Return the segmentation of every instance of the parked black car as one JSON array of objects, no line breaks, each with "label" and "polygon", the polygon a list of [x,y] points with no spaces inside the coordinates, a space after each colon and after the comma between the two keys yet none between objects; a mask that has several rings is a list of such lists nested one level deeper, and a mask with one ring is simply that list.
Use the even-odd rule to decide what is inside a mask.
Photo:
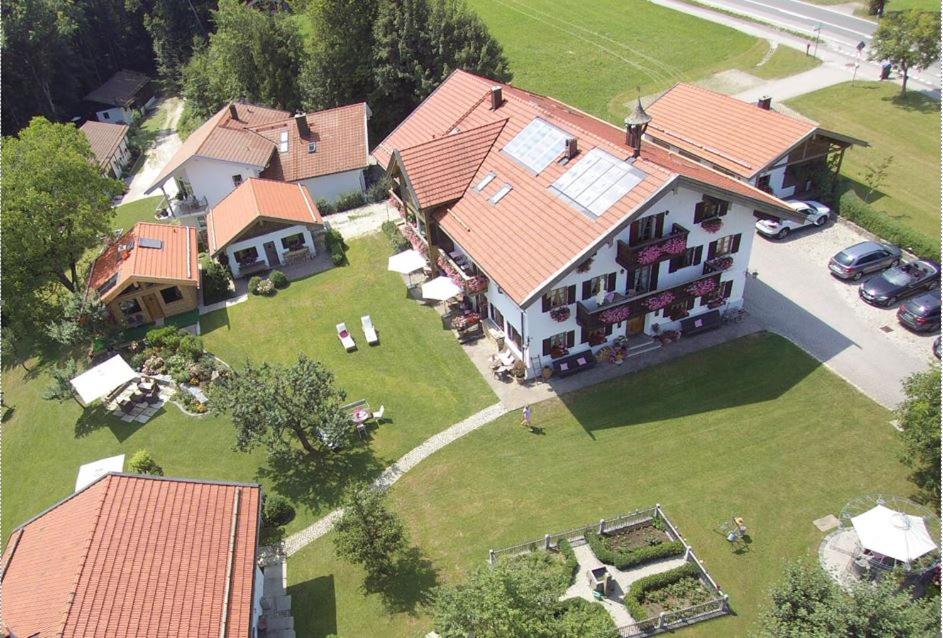
[{"label": "parked black car", "polygon": [[932,345],[932,351],[934,355],[935,355],[937,359],[941,359],[941,337],[937,336]]},{"label": "parked black car", "polygon": [[940,264],[925,260],[917,260],[887,270],[863,283],[859,288],[859,296],[865,301],[873,305],[885,307],[893,305],[901,298],[923,291],[936,289],[940,283]]},{"label": "parked black car", "polygon": [[901,251],[897,246],[870,241],[865,241],[846,248],[831,258],[828,266],[831,274],[842,279],[851,279],[857,281],[865,274],[882,270],[900,264]]},{"label": "parked black car", "polygon": [[934,331],[940,329],[941,317],[941,298],[937,292],[928,292],[906,301],[898,308],[897,317],[901,324],[915,331],[922,332]]}]

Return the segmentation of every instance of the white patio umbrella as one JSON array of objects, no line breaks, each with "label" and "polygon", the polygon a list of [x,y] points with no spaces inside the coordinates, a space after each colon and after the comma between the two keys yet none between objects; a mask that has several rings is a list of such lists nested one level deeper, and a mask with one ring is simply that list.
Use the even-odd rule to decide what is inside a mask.
[{"label": "white patio umbrella", "polygon": [[388,262],[388,270],[404,274],[409,274],[422,269],[426,266],[427,262],[423,255],[416,250],[410,249],[389,257]]},{"label": "white patio umbrella", "polygon": [[80,466],[76,480],[75,487],[76,492],[99,479],[110,472],[122,472],[124,466],[125,454],[100,459]]},{"label": "white patio umbrella", "polygon": [[94,401],[103,397],[137,377],[138,373],[131,368],[119,354],[75,377],[70,383],[83,406],[87,406]]},{"label": "white patio umbrella", "polygon": [[423,298],[438,301],[445,301],[462,293],[462,289],[457,285],[448,277],[440,276],[422,285],[422,289],[421,293]]},{"label": "white patio umbrella", "polygon": [[936,549],[936,545],[933,541],[922,518],[893,510],[882,505],[877,506],[851,519],[852,524],[858,536],[861,546],[873,552],[905,562],[910,562]]}]

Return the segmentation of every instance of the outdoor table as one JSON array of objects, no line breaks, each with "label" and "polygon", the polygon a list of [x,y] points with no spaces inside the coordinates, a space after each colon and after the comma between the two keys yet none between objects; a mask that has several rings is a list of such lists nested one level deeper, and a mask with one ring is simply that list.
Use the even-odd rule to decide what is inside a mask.
[{"label": "outdoor table", "polygon": [[145,397],[144,393],[139,391],[135,391],[130,398],[132,402],[138,403],[142,401]]},{"label": "outdoor table", "polygon": [[370,410],[363,408],[359,408],[351,414],[351,420],[357,425],[362,424],[370,418],[371,414]]},{"label": "outdoor table", "polygon": [[142,392],[146,393],[151,392],[154,388],[154,381],[145,381],[137,384],[137,389]]}]

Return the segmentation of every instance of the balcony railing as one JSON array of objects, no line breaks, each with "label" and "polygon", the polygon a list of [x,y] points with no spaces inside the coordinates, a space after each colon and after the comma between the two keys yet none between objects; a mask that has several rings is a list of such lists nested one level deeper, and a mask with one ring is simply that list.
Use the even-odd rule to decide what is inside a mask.
[{"label": "balcony railing", "polygon": [[482,293],[487,291],[489,283],[489,279],[485,276],[480,274],[477,269],[469,259],[466,265],[458,264],[443,248],[439,247],[438,267],[442,270],[459,285],[464,289],[465,293],[470,295]]},{"label": "balcony railing", "polygon": [[629,296],[616,293],[607,303],[597,305],[593,302],[577,302],[577,323],[586,329],[594,329],[621,322],[656,311],[676,303],[709,295],[719,289],[721,272],[714,272],[671,288],[662,289],[635,296]]},{"label": "balcony railing", "polygon": [[645,266],[657,264],[663,261],[682,255],[687,249],[688,229],[678,224],[673,224],[671,232],[667,235],[630,246],[627,242],[619,240],[617,244],[617,251],[616,262],[628,270],[634,270]]}]

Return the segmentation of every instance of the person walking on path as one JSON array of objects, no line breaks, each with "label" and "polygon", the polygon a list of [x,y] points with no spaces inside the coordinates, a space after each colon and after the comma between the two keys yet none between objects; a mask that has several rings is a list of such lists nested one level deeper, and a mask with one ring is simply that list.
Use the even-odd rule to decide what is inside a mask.
[{"label": "person walking on path", "polygon": [[528,430],[532,430],[532,410],[530,405],[526,405],[522,411],[522,415],[521,426],[527,428]]}]

